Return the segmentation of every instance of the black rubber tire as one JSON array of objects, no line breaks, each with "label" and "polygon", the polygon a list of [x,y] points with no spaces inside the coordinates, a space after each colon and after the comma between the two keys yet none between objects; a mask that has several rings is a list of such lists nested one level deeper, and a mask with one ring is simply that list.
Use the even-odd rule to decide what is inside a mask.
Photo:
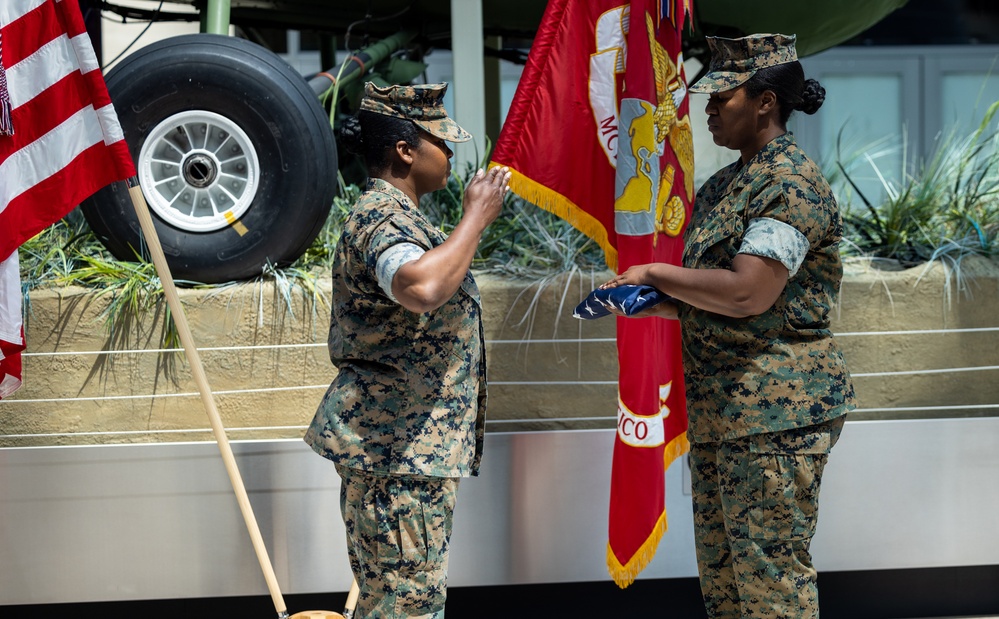
[{"label": "black rubber tire", "polygon": [[[336,190],[337,152],[328,116],[302,76],[276,54],[247,40],[218,35],[198,34],[173,37],[144,47],[124,59],[105,78],[133,159],[139,168],[139,154],[148,136],[165,120],[178,113],[194,111],[219,114],[243,131],[255,149],[259,165],[259,182],[246,211],[236,220],[214,231],[191,230],[165,220],[153,210],[153,220],[175,279],[211,283],[248,279],[260,274],[265,264],[288,265],[306,251],[326,221]],[[102,189],[80,207],[99,240],[120,260],[134,260],[142,245],[138,221],[123,182]],[[143,184],[143,191],[149,201],[150,189]]]}]

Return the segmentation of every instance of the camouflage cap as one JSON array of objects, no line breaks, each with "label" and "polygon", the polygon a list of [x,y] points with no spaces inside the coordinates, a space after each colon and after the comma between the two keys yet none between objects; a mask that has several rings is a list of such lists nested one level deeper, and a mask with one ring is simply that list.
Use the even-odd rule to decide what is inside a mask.
[{"label": "camouflage cap", "polygon": [[447,89],[448,83],[416,85],[394,85],[380,88],[371,82],[366,82],[360,109],[389,116],[411,120],[420,128],[437,137],[453,142],[464,142],[470,140],[472,136],[447,115],[442,99]]},{"label": "camouflage cap", "polygon": [[718,37],[705,37],[712,53],[708,73],[689,88],[689,92],[710,93],[731,90],[741,85],[754,76],[758,69],[798,61],[795,46],[796,36],[779,34],[757,34],[740,38],[733,39]]}]

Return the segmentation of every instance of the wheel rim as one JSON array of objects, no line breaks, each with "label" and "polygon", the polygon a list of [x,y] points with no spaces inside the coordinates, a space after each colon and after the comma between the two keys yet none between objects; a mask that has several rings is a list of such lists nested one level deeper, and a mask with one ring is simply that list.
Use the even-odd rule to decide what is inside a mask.
[{"label": "wheel rim", "polygon": [[246,133],[236,123],[221,115],[206,111],[184,111],[161,121],[147,137],[140,151],[138,166],[140,184],[152,210],[167,223],[185,231],[208,232],[225,228],[239,219],[247,210],[255,197],[260,177],[260,167],[255,148]]}]

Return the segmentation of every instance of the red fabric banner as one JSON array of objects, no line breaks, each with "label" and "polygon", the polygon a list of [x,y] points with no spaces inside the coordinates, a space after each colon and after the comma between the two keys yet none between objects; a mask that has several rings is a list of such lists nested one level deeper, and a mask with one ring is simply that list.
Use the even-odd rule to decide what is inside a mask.
[{"label": "red fabric banner", "polygon": [[[135,170],[76,0],[5,0],[0,6],[0,56],[10,101],[10,123],[13,134],[0,137],[0,261],[6,261],[20,245],[71,211],[76,205],[107,184],[135,176]],[[20,371],[19,351],[24,347],[23,336],[14,336],[14,340],[0,341],[0,371]],[[5,303],[0,309],[8,314],[1,323],[20,325],[20,303],[16,303],[18,316],[11,315],[15,303]],[[0,270],[4,278],[17,277],[16,268]],[[20,288],[5,280],[0,285],[4,291]],[[15,384],[6,374],[0,377],[0,383]]]},{"label": "red fabric banner", "polygon": [[[681,31],[691,11],[691,0],[550,0],[491,161],[493,165],[508,165],[513,171],[511,186],[516,193],[567,220],[602,246],[610,267],[622,271],[633,265],[656,261],[680,263],[683,233],[693,196],[693,151],[681,49]],[[650,561],[667,526],[665,507],[665,468],[689,448],[686,437],[686,407],[678,322],[652,317],[648,319],[617,319],[619,371],[618,427],[612,463],[607,561],[610,574],[618,585],[626,588]]]}]

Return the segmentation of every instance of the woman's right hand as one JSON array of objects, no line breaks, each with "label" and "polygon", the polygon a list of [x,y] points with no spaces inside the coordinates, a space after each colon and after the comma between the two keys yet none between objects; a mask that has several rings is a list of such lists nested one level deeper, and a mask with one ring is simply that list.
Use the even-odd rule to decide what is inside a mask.
[{"label": "woman's right hand", "polygon": [[652,264],[642,264],[640,265],[634,265],[630,267],[624,272],[614,277],[600,286],[601,289],[613,288],[625,285],[653,285],[649,277],[649,271]]},{"label": "woman's right hand", "polygon": [[480,229],[484,229],[498,217],[502,209],[503,200],[509,189],[509,182],[512,174],[507,166],[497,166],[486,171],[479,169],[466,187],[463,202],[463,218],[470,218],[477,223]]},{"label": "woman's right hand", "polygon": [[392,292],[402,305],[413,312],[421,313],[437,309],[455,294],[470,267],[483,232],[500,214],[504,197],[507,192],[511,173],[508,167],[496,167],[487,171],[479,170],[465,188],[462,219],[442,244],[429,250],[418,259],[402,265],[396,272],[392,285]]}]

